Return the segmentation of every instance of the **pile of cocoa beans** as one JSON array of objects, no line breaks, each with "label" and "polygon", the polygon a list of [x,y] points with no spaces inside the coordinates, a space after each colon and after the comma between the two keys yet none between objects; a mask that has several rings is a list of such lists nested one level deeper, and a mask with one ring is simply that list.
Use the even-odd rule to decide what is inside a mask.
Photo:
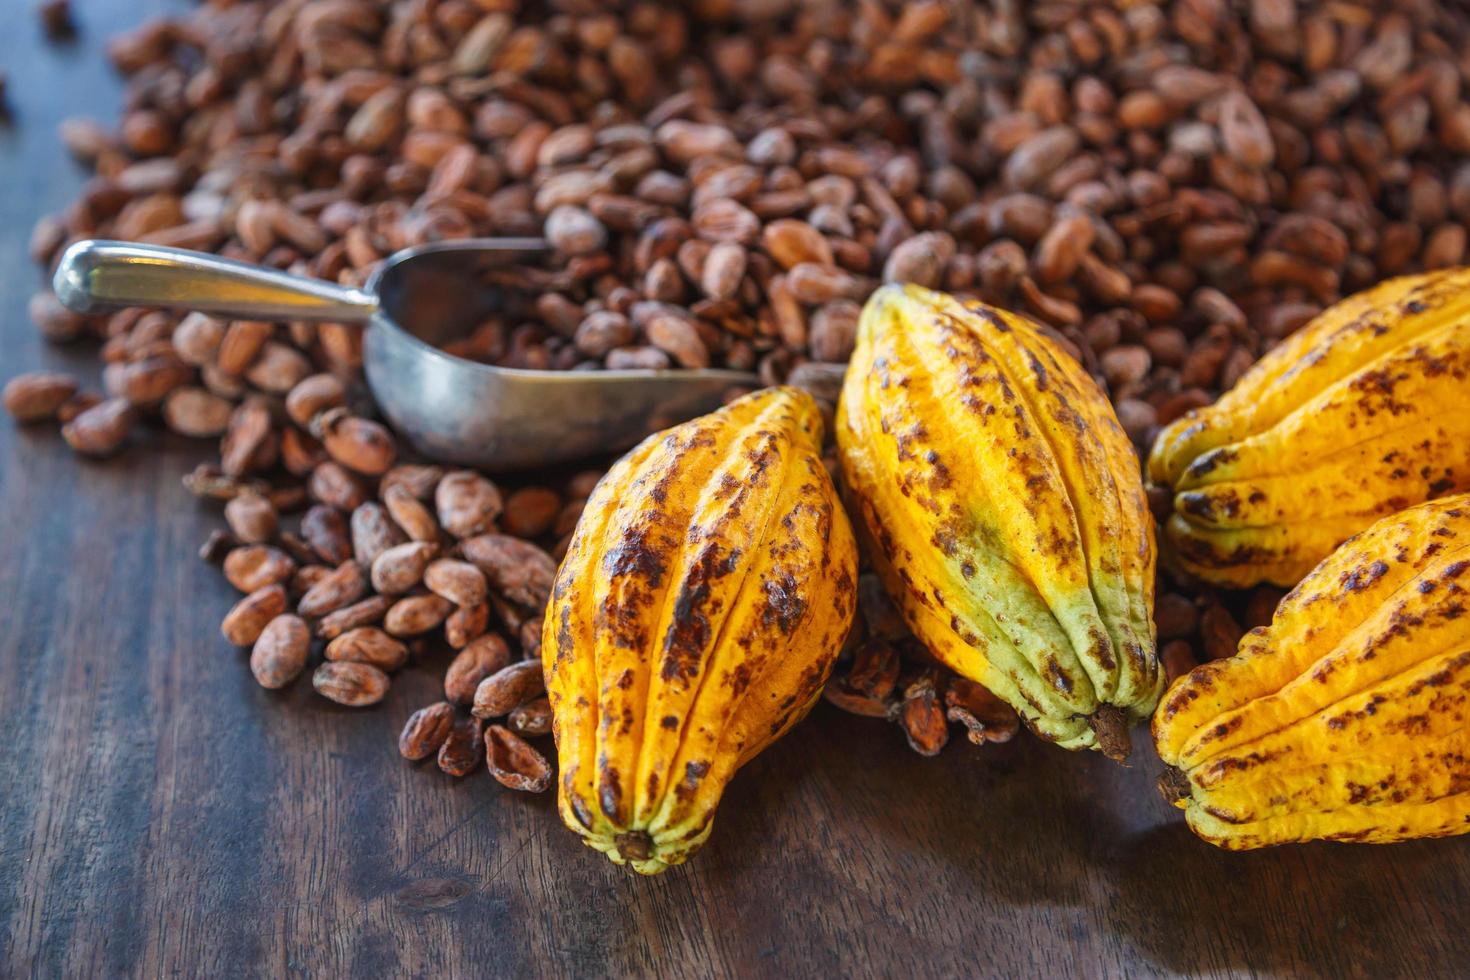
[{"label": "pile of cocoa beans", "polygon": [[[1453,4],[1195,0],[1162,3],[706,0],[681,5],[570,0],[211,0],[184,17],[155,20],[111,41],[110,55],[129,81],[120,126],[70,119],[60,138],[95,173],[71,207],[36,224],[30,250],[43,269],[74,239],[109,236],[199,249],[355,284],[392,250],[448,237],[542,235],[555,247],[545,290],[453,346],[458,354],[526,369],[731,366],[825,390],[850,353],[860,302],[879,281],[904,280],[977,296],[1042,321],[1107,388],[1126,431],[1143,448],[1162,425],[1229,388],[1262,352],[1338,297],[1398,273],[1464,262],[1470,206],[1470,19]],[[190,478],[196,493],[224,501],[238,546],[223,559],[250,591],[250,628],[269,611],[301,620],[269,629],[256,676],[306,668],[333,615],[384,635],[327,648],[315,682],[326,696],[359,704],[382,696],[382,663],[433,660],[425,630],[395,636],[383,621],[410,600],[444,613],[429,629],[453,643],[450,620],[479,605],[520,657],[534,657],[535,603],[510,599],[468,549],[484,533],[523,540],[552,562],[596,473],[516,491],[487,525],[460,535],[439,500],[445,482],[484,479],[406,465],[359,387],[360,335],[349,325],[232,321],[143,310],[81,318],[39,292],[30,313],[48,340],[100,340],[101,393],[54,372],[12,379],[4,404],[22,422],[56,422],[76,450],[98,456],[123,450],[140,424],[220,441],[219,461]],[[918,750],[936,752],[957,720],[977,739],[1009,737],[1015,722],[927,661],[872,596],[830,701],[898,720]],[[1170,672],[1231,652],[1242,631],[1269,618],[1277,592],[1222,596],[1162,574],[1156,620]],[[400,548],[422,575],[401,591],[377,589],[381,555]],[[432,733],[472,724],[440,709],[405,742],[426,756]],[[524,760],[513,719],[490,738],[503,758]],[[486,603],[461,603],[476,587],[464,565],[488,579]]]}]

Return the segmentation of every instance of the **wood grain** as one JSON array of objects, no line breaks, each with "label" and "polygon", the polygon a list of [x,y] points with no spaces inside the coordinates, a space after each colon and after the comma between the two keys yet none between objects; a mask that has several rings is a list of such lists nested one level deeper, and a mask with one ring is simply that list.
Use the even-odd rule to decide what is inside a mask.
[{"label": "wood grain", "polygon": [[[52,432],[0,426],[0,975],[15,976],[445,975],[884,976],[1105,976],[1198,975],[1464,976],[1470,969],[1470,838],[1377,848],[1319,845],[1232,856],[1199,844],[1151,790],[1157,762],[1145,753],[1130,768],[1050,749],[1029,738],[982,750],[963,743],[931,761],[912,756],[893,727],[822,708],[734,782],[710,843],[693,864],[648,881],[615,868],[558,826],[551,798],[509,794],[482,773],[458,783],[397,758],[394,738],[409,712],[432,698],[438,681],[426,670],[398,681],[384,707],[359,713],[325,703],[303,683],[284,693],[263,692],[217,630],[231,591],[192,551],[219,516],[186,496],[178,480],[205,452],[196,445],[154,433],[144,451],[104,464],[78,462]],[[39,366],[70,366],[96,375],[87,352],[43,348],[24,319],[25,298],[39,280],[23,253],[31,221],[66,202],[82,179],[55,141],[54,122],[67,113],[111,114],[119,92],[98,55],[104,36],[162,3],[79,4],[84,37],[72,47],[48,47],[25,16],[0,34],[17,123],[0,135],[0,379]]]}]

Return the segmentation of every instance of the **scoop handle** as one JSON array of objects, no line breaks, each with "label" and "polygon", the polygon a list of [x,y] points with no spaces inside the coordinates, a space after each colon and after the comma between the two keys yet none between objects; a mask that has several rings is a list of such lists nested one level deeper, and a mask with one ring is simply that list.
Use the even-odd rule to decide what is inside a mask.
[{"label": "scoop handle", "polygon": [[377,297],[363,290],[200,252],[148,244],[105,240],[82,240],[67,248],[53,277],[53,289],[63,305],[77,313],[92,314],[123,307],[142,306],[197,311],[241,319],[364,322],[378,310]]}]

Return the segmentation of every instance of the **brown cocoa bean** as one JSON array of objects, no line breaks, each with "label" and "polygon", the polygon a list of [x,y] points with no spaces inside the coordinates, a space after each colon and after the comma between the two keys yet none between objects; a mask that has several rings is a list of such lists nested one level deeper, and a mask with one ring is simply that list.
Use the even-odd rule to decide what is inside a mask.
[{"label": "brown cocoa bean", "polygon": [[472,712],[475,716],[486,719],[505,716],[514,708],[543,694],[545,689],[541,663],[537,660],[513,663],[480,681],[474,693]]},{"label": "brown cocoa bean", "polygon": [[365,502],[352,511],[350,522],[350,534],[353,557],[362,565],[370,568],[382,552],[405,541],[405,535],[392,520],[384,507],[376,502]]},{"label": "brown cocoa bean", "polygon": [[538,737],[551,733],[553,714],[548,699],[543,697],[518,706],[509,713],[507,723],[511,730],[524,737]]},{"label": "brown cocoa bean", "polygon": [[884,266],[883,277],[884,281],[912,283],[932,288],[941,286],[944,269],[955,253],[955,241],[947,234],[940,232],[925,232],[907,239],[892,252]]},{"label": "brown cocoa bean", "polygon": [[305,669],[310,643],[310,634],[305,621],[296,615],[282,614],[270,620],[261,631],[253,646],[250,661],[250,668],[257,682],[264,688],[279,689],[293,681]]},{"label": "brown cocoa bean", "polygon": [[405,593],[417,586],[423,579],[424,572],[439,551],[438,543],[414,541],[394,546],[381,551],[374,560],[370,570],[371,586],[380,593],[393,595]]},{"label": "brown cocoa bean", "polygon": [[334,702],[349,707],[366,707],[380,702],[386,694],[390,685],[390,679],[386,673],[369,663],[328,661],[319,665],[313,673],[312,682],[316,691]]},{"label": "brown cocoa bean", "polygon": [[452,649],[461,649],[486,631],[489,619],[489,606],[487,602],[455,609],[445,621],[445,640]]},{"label": "brown cocoa bean", "polygon": [[348,526],[340,511],[325,504],[316,504],[308,508],[301,521],[301,534],[314,553],[322,560],[334,566],[340,565],[355,556],[349,537]]},{"label": "brown cocoa bean", "polygon": [[503,508],[502,498],[494,484],[484,477],[471,471],[456,471],[445,475],[439,482],[435,491],[435,504],[440,525],[456,538],[467,538],[493,529],[496,520]]},{"label": "brown cocoa bean", "polygon": [[944,693],[945,716],[948,720],[959,722],[965,727],[968,739],[975,744],[1008,742],[1019,731],[1020,721],[1014,709],[980,685],[961,677],[951,677]]},{"label": "brown cocoa bean", "polygon": [[467,775],[478,767],[484,756],[483,723],[478,717],[457,717],[439,750],[438,757],[439,768],[448,775],[459,777]]},{"label": "brown cocoa bean", "polygon": [[897,719],[912,750],[923,756],[936,756],[947,743],[949,738],[947,719],[932,678],[926,676],[909,687],[899,708]]},{"label": "brown cocoa bean", "polygon": [[543,755],[512,731],[500,725],[489,725],[484,732],[487,768],[495,779],[508,788],[526,792],[542,793],[550,786],[552,774],[551,766]]},{"label": "brown cocoa bean", "polygon": [[215,357],[215,365],[223,374],[241,376],[258,355],[273,332],[271,324],[258,321],[233,321],[226,329]]},{"label": "brown cocoa bean", "polygon": [[519,605],[534,609],[542,609],[548,601],[557,565],[547,553],[532,543],[504,535],[487,533],[461,542],[461,552],[464,558],[478,568],[485,576],[491,591]]},{"label": "brown cocoa bean", "polygon": [[446,699],[453,703],[468,706],[473,703],[478,686],[481,681],[505,668],[510,663],[510,650],[504,639],[493,633],[487,633],[477,638],[461,649],[447,669],[444,680],[444,690]]},{"label": "brown cocoa bean", "polygon": [[854,690],[848,685],[845,678],[835,677],[824,686],[822,698],[845,712],[865,717],[887,718],[890,712],[890,702]]},{"label": "brown cocoa bean", "polygon": [[519,538],[532,539],[540,537],[550,531],[561,508],[562,502],[560,495],[548,488],[532,486],[522,488],[512,493],[506,498],[500,521],[506,533]]},{"label": "brown cocoa bean", "polygon": [[436,486],[443,476],[443,469],[437,466],[418,464],[400,464],[390,469],[380,482],[380,493],[385,494],[391,488],[397,486],[407,490],[411,495],[420,500],[432,500]]},{"label": "brown cocoa bean", "polygon": [[453,609],[453,604],[439,596],[430,594],[411,596],[400,599],[389,608],[384,618],[384,629],[391,635],[402,638],[420,635],[436,628],[442,624]]},{"label": "brown cocoa bean", "polygon": [[1206,605],[1200,619],[1200,632],[1206,659],[1215,660],[1234,655],[1244,632],[1235,619],[1225,607],[1217,602],[1212,602]]},{"label": "brown cocoa bean", "polygon": [[437,542],[440,534],[439,525],[432,512],[406,487],[399,485],[387,487],[381,494],[389,515],[411,540],[426,542]]},{"label": "brown cocoa bean", "polygon": [[346,468],[334,461],[327,461],[318,465],[312,472],[308,482],[308,492],[313,499],[344,512],[354,512],[367,501],[367,494],[358,480]]},{"label": "brown cocoa bean", "polygon": [[28,314],[40,334],[47,340],[54,343],[67,343],[81,336],[87,326],[85,318],[67,309],[50,291],[33,294],[28,305]]},{"label": "brown cocoa bean", "polygon": [[295,348],[275,341],[267,341],[255,359],[244,373],[244,377],[256,388],[274,394],[285,394],[310,373],[312,364],[307,357]]},{"label": "brown cocoa bean", "polygon": [[800,264],[810,262],[822,266],[833,266],[835,261],[832,249],[825,236],[807,222],[796,219],[782,219],[771,222],[762,230],[761,245],[783,269],[789,270]]},{"label": "brown cocoa bean", "polygon": [[308,428],[318,414],[343,405],[346,397],[344,388],[339,380],[331,374],[314,374],[300,379],[290,389],[285,401],[285,407],[288,415],[299,427]]},{"label": "brown cocoa bean", "polygon": [[184,435],[199,438],[219,437],[227,430],[235,406],[230,401],[203,388],[185,386],[176,388],[167,394],[163,402],[162,410],[165,422],[174,431]]},{"label": "brown cocoa bean", "polygon": [[400,754],[406,759],[419,761],[437,753],[448,737],[455,723],[455,711],[451,704],[440,701],[414,712],[407,721],[399,737],[398,746]]},{"label": "brown cocoa bean", "polygon": [[334,570],[311,587],[298,602],[297,609],[299,614],[306,617],[317,618],[342,608],[362,598],[368,588],[367,576],[355,561],[348,560],[343,562]]},{"label": "brown cocoa bean", "polygon": [[224,618],[221,625],[221,633],[230,644],[245,647],[255,644],[268,623],[286,612],[288,607],[288,598],[285,588],[276,583],[249,594],[234,605]]},{"label": "brown cocoa bean", "polygon": [[337,407],[316,415],[312,422],[312,434],[321,441],[325,449],[334,460],[353,471],[368,475],[381,475],[391,467],[396,456],[396,443],[390,432],[381,424],[352,415],[346,408]]},{"label": "brown cocoa bean", "polygon": [[379,629],[369,626],[362,626],[345,631],[329,641],[323,653],[328,661],[363,663],[371,665],[388,674],[403,668],[409,653],[403,643]]},{"label": "brown cocoa bean", "polygon": [[264,587],[286,581],[295,569],[297,564],[284,552],[279,549],[266,545],[257,544],[236,548],[225,557],[223,569],[227,581],[241,593],[252,593]]},{"label": "brown cocoa bean", "polygon": [[278,530],[278,516],[275,508],[267,498],[253,491],[237,495],[226,503],[224,511],[226,520],[237,539],[246,544],[259,544],[271,540]]},{"label": "brown cocoa bean", "polygon": [[442,558],[429,563],[422,574],[423,584],[428,590],[447,599],[459,607],[474,606],[487,601],[488,591],[485,576],[477,567],[469,562],[446,558]]},{"label": "brown cocoa bean", "polygon": [[1059,220],[1050,228],[1037,245],[1033,265],[1035,277],[1040,284],[1047,285],[1062,282],[1072,277],[1084,257],[1088,253],[1095,235],[1092,222],[1084,215],[1070,215]]},{"label": "brown cocoa bean", "polygon": [[29,423],[55,419],[58,411],[78,390],[78,382],[69,375],[58,372],[40,371],[16,376],[7,383],[0,398],[5,408],[18,422]]},{"label": "brown cocoa bean", "polygon": [[125,398],[111,398],[87,409],[63,426],[62,435],[73,450],[88,456],[101,457],[112,455],[121,449],[131,432],[136,420],[136,414],[133,407]]},{"label": "brown cocoa bean", "polygon": [[352,629],[380,623],[395,600],[391,596],[373,595],[334,611],[321,618],[316,624],[316,634],[324,639],[331,640]]}]

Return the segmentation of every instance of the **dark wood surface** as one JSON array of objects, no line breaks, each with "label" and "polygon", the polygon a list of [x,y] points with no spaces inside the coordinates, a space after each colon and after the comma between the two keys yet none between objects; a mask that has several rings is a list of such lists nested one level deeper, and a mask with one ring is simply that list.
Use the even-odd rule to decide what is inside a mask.
[{"label": "dark wood surface", "polygon": [[[820,706],[810,720],[744,771],[729,790],[710,842],[692,864],[648,880],[614,867],[559,826],[551,798],[510,794],[481,772],[459,783],[397,757],[394,738],[410,710],[432,698],[437,682],[427,671],[400,679],[385,706],[359,713],[327,704],[302,683],[282,695],[261,690],[216,627],[233,598],[227,585],[192,553],[219,516],[185,495],[178,478],[205,454],[198,445],[154,434],[142,450],[105,464],[78,462],[52,431],[21,430],[0,422],[0,976],[454,975],[707,975],[1074,976],[1194,974],[1465,976],[1470,969],[1470,838],[1377,848],[1319,845],[1232,856],[1197,842],[1151,789],[1157,762],[1145,751],[1126,770],[1095,756],[1070,755],[1027,739],[983,750],[959,743],[933,761],[911,755],[894,728]],[[113,115],[119,88],[100,59],[101,38],[161,3],[82,3],[83,39],[67,47],[48,47],[15,0],[0,32],[0,60],[17,118],[0,136],[0,380],[38,366],[68,366],[95,374],[89,352],[44,347],[25,319],[25,299],[40,280],[24,254],[32,220],[64,203],[82,180],[53,135],[64,114]]]}]

